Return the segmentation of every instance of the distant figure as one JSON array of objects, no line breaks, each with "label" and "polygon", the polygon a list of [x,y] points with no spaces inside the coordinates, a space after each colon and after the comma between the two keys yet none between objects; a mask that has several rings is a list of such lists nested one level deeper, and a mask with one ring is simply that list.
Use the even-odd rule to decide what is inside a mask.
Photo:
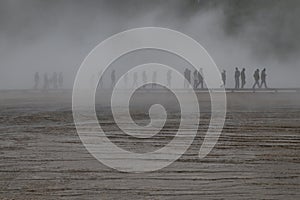
[{"label": "distant figure", "polygon": [[112,70],[111,77],[111,88],[114,88],[115,83],[116,79],[115,70]]},{"label": "distant figure", "polygon": [[189,84],[191,83],[191,71],[190,70],[186,68],[184,72],[185,81],[184,82],[184,88],[189,88]]},{"label": "distant figure", "polygon": [[54,72],[52,77],[53,87],[54,89],[58,89],[58,74],[55,72]]},{"label": "distant figure", "polygon": [[44,76],[44,83],[43,88],[46,92],[49,88],[49,79],[47,73],[45,73]]},{"label": "distant figure", "polygon": [[199,73],[196,69],[193,74],[194,79],[193,88],[196,89],[197,89],[197,88],[199,84],[198,75]]},{"label": "distant figure", "polygon": [[128,73],[125,73],[124,76],[124,85],[125,83],[124,88],[127,89],[128,85]]},{"label": "distant figure", "polygon": [[241,72],[241,88],[245,88],[244,87],[246,83],[246,79],[245,68],[243,68]]},{"label": "distant figure", "polygon": [[235,71],[235,89],[241,88],[240,87],[240,80],[239,82],[240,76],[240,72],[236,66]]},{"label": "distant figure", "polygon": [[152,77],[152,88],[156,88],[156,87],[157,83],[156,85],[157,79],[157,73],[158,72],[154,71]]},{"label": "distant figure", "polygon": [[261,72],[261,81],[260,88],[264,85],[265,88],[267,88],[266,78],[267,74],[266,73],[266,69],[264,68]]},{"label": "distant figure", "polygon": [[39,74],[37,71],[34,76],[34,80],[35,84],[34,85],[34,89],[37,89],[39,84],[40,79]]},{"label": "distant figure", "polygon": [[201,67],[200,70],[198,73],[198,86],[201,85],[201,89],[205,88],[204,87],[204,81],[203,70]]},{"label": "distant figure", "polygon": [[138,75],[137,72],[134,72],[133,77],[133,83],[132,87],[133,89],[136,85],[137,88],[138,84],[138,81],[137,83],[138,79]]},{"label": "distant figure", "polygon": [[59,88],[61,88],[62,90],[63,86],[63,75],[61,71],[58,76],[58,80]]},{"label": "distant figure", "polygon": [[171,88],[171,84],[172,74],[172,70],[168,70],[167,73],[167,84],[169,88]]},{"label": "distant figure", "polygon": [[221,73],[223,84],[224,89],[226,85],[226,72],[224,69],[223,72]]},{"label": "distant figure", "polygon": [[147,76],[146,71],[143,71],[142,75],[143,85],[144,83],[143,88],[147,87],[146,86],[147,80]]},{"label": "distant figure", "polygon": [[260,86],[259,81],[260,78],[259,73],[259,69],[257,69],[254,73],[253,75],[255,83],[254,84],[252,88],[254,89],[256,85],[258,88]]}]

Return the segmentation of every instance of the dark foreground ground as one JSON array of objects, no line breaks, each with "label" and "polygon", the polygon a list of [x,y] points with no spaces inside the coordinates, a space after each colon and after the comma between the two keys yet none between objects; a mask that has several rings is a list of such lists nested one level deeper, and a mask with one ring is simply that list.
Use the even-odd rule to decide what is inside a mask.
[{"label": "dark foreground ground", "polygon": [[[0,92],[0,199],[147,199],[273,199],[300,199],[300,93],[228,93],[228,111],[224,130],[217,144],[207,157],[201,160],[197,156],[201,143],[202,134],[209,119],[209,113],[202,114],[203,123],[199,131],[199,135],[191,147],[178,161],[163,169],[155,172],[138,174],[130,173],[121,173],[105,166],[93,158],[83,146],[77,134],[73,123],[70,92],[55,92],[44,94],[37,92]],[[151,141],[150,145],[158,146],[168,140],[176,124],[178,115],[174,114],[171,118],[172,123],[157,137]],[[108,135],[119,135],[115,131],[115,126],[109,117],[103,117]],[[136,144],[128,142],[126,137],[113,137],[115,142],[119,143]],[[199,95],[200,102],[207,102],[207,95]],[[138,112],[137,121],[145,120]]]}]

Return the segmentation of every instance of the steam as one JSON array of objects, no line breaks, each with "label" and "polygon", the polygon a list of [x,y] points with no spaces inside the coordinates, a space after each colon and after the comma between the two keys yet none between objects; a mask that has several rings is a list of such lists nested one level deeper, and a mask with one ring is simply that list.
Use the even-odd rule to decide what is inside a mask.
[{"label": "steam", "polygon": [[296,0],[268,0],[262,1],[258,0],[250,1],[243,0],[209,1],[200,0],[196,1],[146,1],[141,0],[115,1],[68,1],[9,0],[0,2],[0,89],[31,88],[33,84],[33,75],[36,71],[42,73],[64,72],[66,87],[71,88],[77,70],[85,57],[97,44],[111,35],[130,28],[149,26],[159,26],[174,29],[189,35],[194,38],[204,46],[216,62],[219,68],[227,71],[229,86],[232,85],[234,67],[245,67],[247,71],[247,87],[252,84],[252,76],[254,69],[267,67],[269,85],[273,87],[300,87],[300,83],[298,78],[300,61],[299,57],[300,43],[299,37],[300,33],[300,25],[298,21],[300,13],[300,2]]}]

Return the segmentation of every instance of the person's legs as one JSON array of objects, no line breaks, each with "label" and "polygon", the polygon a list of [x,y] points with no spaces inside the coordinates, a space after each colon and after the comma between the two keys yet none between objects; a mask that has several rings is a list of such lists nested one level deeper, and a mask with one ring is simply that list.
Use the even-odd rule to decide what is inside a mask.
[{"label": "person's legs", "polygon": [[267,85],[266,81],[264,81],[265,88],[268,88]]},{"label": "person's legs", "polygon": [[239,87],[239,80],[237,78],[235,81],[235,88],[238,89]]},{"label": "person's legs", "polygon": [[246,81],[244,79],[243,84],[243,89],[245,87]]},{"label": "person's legs", "polygon": [[254,89],[256,86],[256,84],[259,88],[259,84],[258,80],[255,80],[255,82],[253,86]]},{"label": "person's legs", "polygon": [[267,88],[267,85],[265,80],[263,80],[260,87],[262,87],[264,85],[265,88]]},{"label": "person's legs", "polygon": [[189,79],[186,79],[185,82],[185,88],[190,88],[191,83]]}]

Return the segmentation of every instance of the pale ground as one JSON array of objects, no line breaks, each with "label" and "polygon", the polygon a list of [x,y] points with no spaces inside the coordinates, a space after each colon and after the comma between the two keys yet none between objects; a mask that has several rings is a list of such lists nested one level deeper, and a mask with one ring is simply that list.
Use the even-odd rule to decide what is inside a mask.
[{"label": "pale ground", "polygon": [[[74,126],[71,109],[71,91],[42,93],[38,92],[2,91],[0,97],[0,199],[148,199],[300,199],[300,93],[228,93],[228,111],[224,130],[217,144],[207,157],[201,160],[197,156],[209,118],[208,105],[208,95],[204,93],[199,94],[199,99],[204,108],[201,117],[199,133],[192,146],[178,161],[163,169],[155,172],[138,174],[130,173],[122,173],[104,166],[91,156],[80,141]],[[99,117],[106,128],[107,133],[115,143],[124,146],[134,151],[140,151],[159,147],[171,140],[178,124],[178,115],[173,112],[168,125],[159,135],[143,145],[140,140],[135,140],[120,134],[109,116],[102,113]],[[143,114],[137,112],[135,118],[139,123],[145,121]],[[169,101],[168,97],[164,97],[165,101]],[[139,98],[146,98],[143,94]]]}]

